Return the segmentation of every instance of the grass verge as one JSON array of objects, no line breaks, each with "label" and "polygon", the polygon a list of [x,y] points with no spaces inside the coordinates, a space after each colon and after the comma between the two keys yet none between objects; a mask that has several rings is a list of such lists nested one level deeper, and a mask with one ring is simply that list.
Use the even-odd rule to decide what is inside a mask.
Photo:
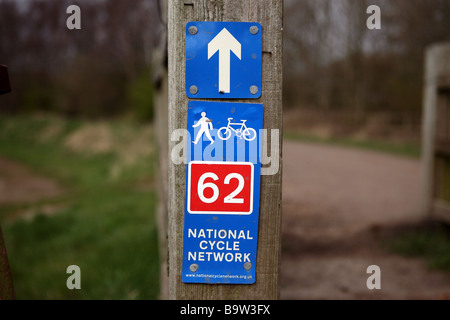
[{"label": "grass verge", "polygon": [[430,222],[419,225],[398,230],[384,239],[383,246],[390,252],[400,254],[409,257],[419,257],[425,260],[429,268],[449,272],[450,270],[450,227],[443,224]]},{"label": "grass verge", "polygon": [[[40,116],[0,118],[0,155],[27,165],[35,172],[54,179],[63,186],[65,193],[57,198],[41,199],[37,202],[0,205],[0,219],[4,233],[17,299],[156,299],[159,291],[159,270],[157,235],[155,220],[156,197],[153,185],[155,155],[153,151],[152,131],[148,126],[122,121],[97,123]],[[81,270],[81,290],[69,290],[66,286],[67,275],[66,270],[69,265],[78,265]],[[40,211],[47,204],[57,208],[50,215]],[[34,212],[32,219],[21,219],[20,212]]]}]

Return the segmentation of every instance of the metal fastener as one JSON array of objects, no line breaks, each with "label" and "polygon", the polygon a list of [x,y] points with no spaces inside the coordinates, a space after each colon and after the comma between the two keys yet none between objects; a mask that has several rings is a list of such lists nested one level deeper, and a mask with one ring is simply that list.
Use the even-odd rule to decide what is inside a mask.
[{"label": "metal fastener", "polygon": [[259,90],[257,86],[253,85],[250,87],[250,92],[254,95],[258,93]]},{"label": "metal fastener", "polygon": [[246,262],[244,265],[244,269],[248,271],[252,268],[252,266],[251,262]]},{"label": "metal fastener", "polygon": [[190,266],[190,270],[191,272],[195,272],[197,271],[199,266],[196,264],[191,264]]},{"label": "metal fastener", "polygon": [[193,85],[191,86],[190,86],[189,90],[191,94],[195,94],[194,95],[198,93],[198,87],[194,85]]},{"label": "metal fastener", "polygon": [[191,35],[193,35],[197,34],[198,30],[196,26],[190,26],[188,30]]},{"label": "metal fastener", "polygon": [[259,32],[259,28],[256,26],[251,26],[250,29],[250,33],[254,35],[258,33]]}]

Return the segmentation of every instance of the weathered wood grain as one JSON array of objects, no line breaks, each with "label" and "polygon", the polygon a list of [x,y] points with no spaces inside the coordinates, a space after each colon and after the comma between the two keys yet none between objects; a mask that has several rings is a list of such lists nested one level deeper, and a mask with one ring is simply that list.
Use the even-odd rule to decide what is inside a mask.
[{"label": "weathered wood grain", "polygon": [[443,172],[438,172],[444,168],[438,165],[450,161],[447,132],[448,118],[445,114],[448,110],[448,106],[450,86],[450,43],[438,43],[429,46],[425,53],[425,70],[424,83],[423,106],[422,145],[422,170],[421,174],[422,180],[421,184],[422,190],[422,194],[421,209],[424,215],[441,220],[446,221],[450,221],[450,207],[446,199],[442,199],[439,190],[442,185],[448,185],[449,181],[444,181],[447,177],[444,176]]},{"label": "weathered wood grain", "polygon": [[246,100],[233,100],[237,102],[249,102],[264,104],[264,129],[279,129],[278,142],[280,155],[278,164],[279,170],[273,175],[262,176],[256,276],[256,283],[252,285],[225,285],[183,284],[181,278],[182,260],[186,165],[182,164],[176,165],[169,160],[168,171],[169,178],[168,191],[168,236],[169,258],[169,298],[177,299],[277,299],[279,295],[280,235],[281,225],[281,180],[282,96],[282,38],[283,0],[168,0],[168,39],[169,127],[169,152],[178,141],[170,141],[170,134],[177,129],[186,129],[188,99],[185,93],[185,24],[190,21],[240,21],[259,22],[263,27],[262,88],[262,95],[260,99],[250,101]]}]

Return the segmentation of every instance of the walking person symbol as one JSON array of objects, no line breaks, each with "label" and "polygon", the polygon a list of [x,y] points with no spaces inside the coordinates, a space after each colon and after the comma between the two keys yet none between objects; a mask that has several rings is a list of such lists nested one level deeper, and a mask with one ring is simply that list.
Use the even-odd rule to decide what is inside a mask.
[{"label": "walking person symbol", "polygon": [[206,136],[211,142],[210,145],[214,143],[214,141],[212,137],[211,138],[210,130],[214,130],[213,129],[212,121],[206,117],[206,112],[202,112],[201,115],[202,116],[200,120],[194,125],[191,127],[197,128],[195,127],[201,126],[199,131],[196,137],[195,141],[192,142],[196,145],[202,136],[204,132]]}]

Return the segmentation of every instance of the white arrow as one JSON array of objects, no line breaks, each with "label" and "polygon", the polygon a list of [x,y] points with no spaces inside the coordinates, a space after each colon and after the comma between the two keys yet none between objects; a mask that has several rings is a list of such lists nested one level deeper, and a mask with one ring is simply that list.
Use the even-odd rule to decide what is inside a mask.
[{"label": "white arrow", "polygon": [[230,50],[241,60],[241,43],[235,39],[235,37],[224,27],[208,44],[208,60],[219,50],[219,93],[230,93]]}]

